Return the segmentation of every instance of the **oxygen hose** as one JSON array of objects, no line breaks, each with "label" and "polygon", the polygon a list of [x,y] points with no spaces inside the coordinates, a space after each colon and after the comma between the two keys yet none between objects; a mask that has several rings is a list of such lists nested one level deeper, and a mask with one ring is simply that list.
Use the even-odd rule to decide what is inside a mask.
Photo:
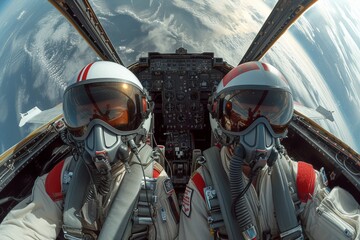
[{"label": "oxygen hose", "polygon": [[[111,165],[109,161],[105,155],[101,153],[97,155],[95,162],[95,168],[91,168],[94,184],[98,193],[103,196],[104,196],[110,192],[110,190],[112,182]],[[128,148],[125,144],[121,144],[118,149],[116,155],[117,153],[117,158],[121,161],[126,165],[129,159],[129,155]],[[94,191],[93,186],[91,186],[88,193],[88,199],[94,199],[96,195]]]},{"label": "oxygen hose", "polygon": [[104,196],[110,192],[111,180],[111,172],[106,172],[102,174],[100,174],[97,170],[93,169],[91,169],[92,175],[93,184],[88,185],[88,190],[85,199],[88,201],[92,200],[97,198],[96,197],[97,193],[103,196]]},{"label": "oxygen hose", "polygon": [[100,195],[104,196],[110,192],[110,190],[112,178],[111,178],[112,176],[110,171],[107,171],[104,175],[100,175],[100,183],[97,190],[98,190],[99,194],[102,194]]},{"label": "oxygen hose", "polygon": [[230,161],[230,167],[229,171],[230,175],[230,189],[232,197],[232,201],[234,206],[234,211],[236,219],[240,227],[240,229],[243,234],[245,239],[254,239],[256,236],[256,232],[246,205],[244,194],[246,190],[244,186],[243,179],[243,175],[242,168],[244,160],[244,155],[245,151],[242,145],[237,145],[234,150],[234,153]]}]

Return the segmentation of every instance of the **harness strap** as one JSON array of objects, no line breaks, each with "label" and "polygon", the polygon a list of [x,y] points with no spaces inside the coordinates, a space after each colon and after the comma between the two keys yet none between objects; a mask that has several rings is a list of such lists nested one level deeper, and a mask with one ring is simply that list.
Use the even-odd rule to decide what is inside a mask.
[{"label": "harness strap", "polygon": [[214,189],[216,190],[217,196],[221,211],[224,221],[226,229],[229,239],[237,239],[242,238],[242,234],[240,233],[238,225],[231,208],[232,204],[232,200],[231,196],[230,185],[227,174],[223,168],[222,164],[220,160],[221,159],[219,149],[216,147],[211,147],[203,152],[204,156],[206,160],[206,165],[209,170],[211,177],[213,181]]},{"label": "harness strap", "polygon": [[[87,224],[82,217],[79,215],[83,208],[85,197],[88,192],[88,186],[90,182],[90,176],[87,167],[83,161],[77,161],[72,178],[68,187],[64,207],[63,220],[63,230],[65,239],[96,239],[100,227],[101,229],[98,239],[127,239],[132,233],[132,229],[133,225],[131,219],[135,207],[138,199],[141,182],[143,179],[143,174],[141,165],[136,163],[138,162],[136,156],[131,155],[131,161],[130,172],[125,173],[120,185],[113,188],[114,194],[110,207],[100,210],[108,212],[106,218],[102,226],[98,226],[97,222],[92,225]],[[149,146],[145,146],[140,150],[139,155],[142,164],[148,163],[151,156],[152,148]],[[152,170],[145,173],[153,174],[152,164],[145,167]]]},{"label": "harness strap", "polygon": [[137,164],[133,164],[131,167],[131,173],[127,173],[124,177],[115,197],[112,205],[111,205],[109,213],[103,226],[98,239],[125,239],[124,235],[130,221],[134,208],[136,204],[140,188],[140,184],[143,177],[142,174],[141,166]]},{"label": "harness strap", "polygon": [[[202,171],[203,177],[198,171],[193,175],[192,179],[196,187],[200,193],[207,207],[208,217],[208,223],[210,228],[210,232],[214,234],[215,239],[227,239],[227,235],[226,232],[222,233],[220,232],[224,230],[225,225],[218,200],[217,194],[215,189],[213,189],[213,183],[211,177],[207,170]],[[202,163],[205,167],[206,167],[206,163]]]},{"label": "harness strap", "polygon": [[[133,156],[131,163],[133,163],[131,166],[131,173],[126,173],[118,190],[112,204],[108,215],[104,223],[99,236],[98,240],[107,239],[127,239],[131,235],[132,223],[131,218],[133,214],[134,209],[137,203],[140,189],[143,178],[142,167],[137,163],[136,156]],[[144,163],[146,163],[148,156],[151,155],[152,149],[149,145],[145,145],[139,153],[139,157],[142,161],[145,159]]]},{"label": "harness strap", "polygon": [[289,187],[285,171],[289,169],[284,170],[283,165],[280,161],[284,161],[284,158],[278,158],[274,165],[273,170],[271,175],[272,191],[273,200],[274,204],[274,208],[278,226],[279,227],[281,239],[289,240],[292,239],[297,239],[302,237],[302,230],[298,223],[295,208],[289,189]]},{"label": "harness strap", "polygon": [[293,202],[298,205],[299,201],[297,190],[295,173],[294,172],[288,162],[289,161],[285,161],[289,158],[288,157],[287,155],[281,155],[281,160],[279,161],[281,164],[285,174],[288,184],[289,189]]},{"label": "harness strap", "polygon": [[88,186],[90,182],[90,177],[84,162],[83,160],[78,160],[74,170],[74,173],[68,188],[64,204],[63,221],[63,227],[64,235],[66,239],[70,239],[74,236],[79,237],[80,240],[83,236],[82,229],[83,228],[81,219],[79,215],[81,210]]}]

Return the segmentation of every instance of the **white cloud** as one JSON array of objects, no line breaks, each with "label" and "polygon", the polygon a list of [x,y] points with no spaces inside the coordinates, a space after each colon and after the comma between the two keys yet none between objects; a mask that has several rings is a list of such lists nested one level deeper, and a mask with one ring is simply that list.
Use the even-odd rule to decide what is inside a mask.
[{"label": "white cloud", "polygon": [[118,48],[121,53],[130,54],[134,52],[135,52],[135,50],[131,48],[127,48],[126,46],[119,46]]},{"label": "white cloud", "polygon": [[7,149],[3,143],[1,143],[0,148],[0,154],[4,153]]},{"label": "white cloud", "polygon": [[0,115],[0,123],[3,124],[4,124],[6,119],[7,119],[8,115],[8,110],[9,112],[8,107],[9,107],[8,102],[6,98],[6,94],[4,97],[4,95],[0,95],[1,108]]},{"label": "white cloud", "polygon": [[84,42],[75,30],[71,27],[69,23],[65,22],[63,17],[51,11],[38,23],[32,35],[28,38],[24,47],[25,52],[33,59],[31,68],[38,73],[34,82],[34,87],[38,88],[46,86],[46,90],[41,94],[45,94],[50,101],[54,101],[61,98],[61,94],[67,85],[67,81],[70,79],[75,79],[77,73],[81,68],[89,62],[94,54]]},{"label": "white cloud", "polygon": [[108,16],[114,16],[114,14],[111,9],[108,5],[108,2],[101,0],[95,0],[91,2],[91,4],[95,12],[98,16],[99,18],[99,15]]},{"label": "white cloud", "polygon": [[311,24],[307,18],[300,18],[294,25],[298,30],[302,31],[302,32],[310,43],[315,44],[316,44],[316,42],[314,38],[314,33],[315,29],[313,29],[313,25],[311,25]]},{"label": "white cloud", "polygon": [[21,20],[26,12],[24,9],[19,15],[18,14],[17,20]]},{"label": "white cloud", "polygon": [[[359,94],[360,86],[360,64],[358,60],[360,56],[360,36],[358,32],[360,28],[360,21],[357,19],[360,14],[360,6],[354,6],[354,1],[345,1],[341,3],[334,1],[323,1],[316,4],[316,12],[321,16],[321,20],[324,26],[325,31],[322,32],[325,38],[329,36],[331,47],[328,51],[331,51],[333,55],[337,56],[336,62],[336,66],[342,85],[346,90],[351,103],[356,109],[360,109],[360,98]],[[358,116],[360,119],[360,112]]]},{"label": "white cloud", "polygon": [[129,53],[127,54],[132,53],[134,52],[134,49],[129,48],[125,50],[125,53]]},{"label": "white cloud", "polygon": [[[123,3],[116,8],[115,13],[130,16],[137,21],[141,23],[142,36],[132,40],[127,47],[134,49],[139,52],[157,51],[162,52],[173,52],[179,47],[184,46],[190,52],[194,51],[198,52],[213,51],[215,55],[220,56],[227,60],[230,64],[235,65],[238,63],[250,44],[266,17],[271,11],[267,4],[262,1],[257,1],[256,3],[243,0],[235,4],[233,0],[221,1],[186,1],[176,0],[165,4],[160,1],[158,2],[152,1],[150,5],[135,8],[130,4]],[[97,10],[102,13],[108,14],[109,9],[105,7],[105,10]]]},{"label": "white cloud", "polygon": [[[25,88],[27,87],[26,83],[27,81],[31,81],[28,76],[21,75],[20,78],[20,80],[18,86],[18,91],[16,92],[15,105],[15,110],[17,123],[19,123],[21,118],[20,113],[22,113],[26,112],[31,109],[24,109],[24,105],[25,107],[29,102],[29,97],[30,99],[29,92],[31,90]],[[22,131],[24,130],[22,129],[21,129]]]},{"label": "white cloud", "polygon": [[[237,65],[258,31],[266,17],[270,13],[271,9],[267,5],[260,1],[255,2],[241,1],[235,4],[234,1],[199,1],[191,2],[178,0],[173,3],[179,8],[195,15],[195,24],[197,21],[199,26],[188,26],[184,29],[186,40],[185,42],[198,51],[214,51],[216,55],[220,56],[233,65]],[[204,28],[206,31],[199,31],[198,28]],[[253,11],[255,6],[256,4],[256,11]],[[220,17],[213,17],[215,16],[222,16]]]}]

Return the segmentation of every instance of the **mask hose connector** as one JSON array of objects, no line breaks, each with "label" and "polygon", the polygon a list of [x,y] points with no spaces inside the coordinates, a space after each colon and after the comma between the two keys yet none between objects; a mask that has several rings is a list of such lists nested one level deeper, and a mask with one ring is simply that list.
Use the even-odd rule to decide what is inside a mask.
[{"label": "mask hose connector", "polygon": [[[246,205],[244,194],[250,185],[244,187],[242,170],[245,156],[245,148],[241,145],[237,145],[234,150],[234,153],[230,161],[230,189],[231,191],[233,208],[237,222],[238,222],[241,231],[245,240],[251,239],[255,239],[257,234]],[[251,185],[251,178],[249,182]]]},{"label": "mask hose connector", "polygon": [[130,156],[128,148],[128,146],[124,144],[121,144],[118,149],[117,152],[117,157],[125,166],[126,171],[129,173],[131,172],[130,166],[129,163]]},{"label": "mask hose connector", "polygon": [[109,193],[111,184],[111,167],[106,155],[106,154],[105,150],[104,152],[96,152],[96,156],[94,160],[96,168],[97,168],[98,172],[96,175],[96,180],[94,181],[99,182],[95,185],[97,185],[97,189],[98,193],[104,196]]}]

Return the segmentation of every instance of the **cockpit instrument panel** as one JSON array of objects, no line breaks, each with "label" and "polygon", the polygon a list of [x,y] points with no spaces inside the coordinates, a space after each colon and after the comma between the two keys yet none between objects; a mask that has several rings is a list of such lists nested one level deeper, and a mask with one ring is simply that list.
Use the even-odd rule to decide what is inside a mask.
[{"label": "cockpit instrument panel", "polygon": [[157,98],[156,104],[162,106],[157,106],[157,110],[161,108],[163,115],[163,124],[168,131],[190,129],[204,129],[206,124],[207,112],[206,107],[209,96],[215,88],[227,71],[226,66],[229,66],[219,58],[214,58],[213,53],[187,54],[185,49],[178,49],[176,54],[171,54],[149,53],[148,58],[139,58],[139,65],[143,68],[136,74],[143,85],[153,97]]},{"label": "cockpit instrument panel", "polygon": [[225,74],[233,68],[220,58],[215,58],[213,53],[189,53],[183,48],[178,48],[175,53],[149,53],[147,57],[141,57],[137,63],[130,68],[137,76],[152,98],[155,104],[154,113],[154,133],[157,144],[165,145],[166,151],[166,156],[169,160],[173,174],[172,180],[174,184],[185,184],[190,176],[191,166],[194,159],[193,149],[199,149],[203,150],[211,146],[211,130],[209,122],[209,113],[207,107],[209,97],[215,89]]}]

